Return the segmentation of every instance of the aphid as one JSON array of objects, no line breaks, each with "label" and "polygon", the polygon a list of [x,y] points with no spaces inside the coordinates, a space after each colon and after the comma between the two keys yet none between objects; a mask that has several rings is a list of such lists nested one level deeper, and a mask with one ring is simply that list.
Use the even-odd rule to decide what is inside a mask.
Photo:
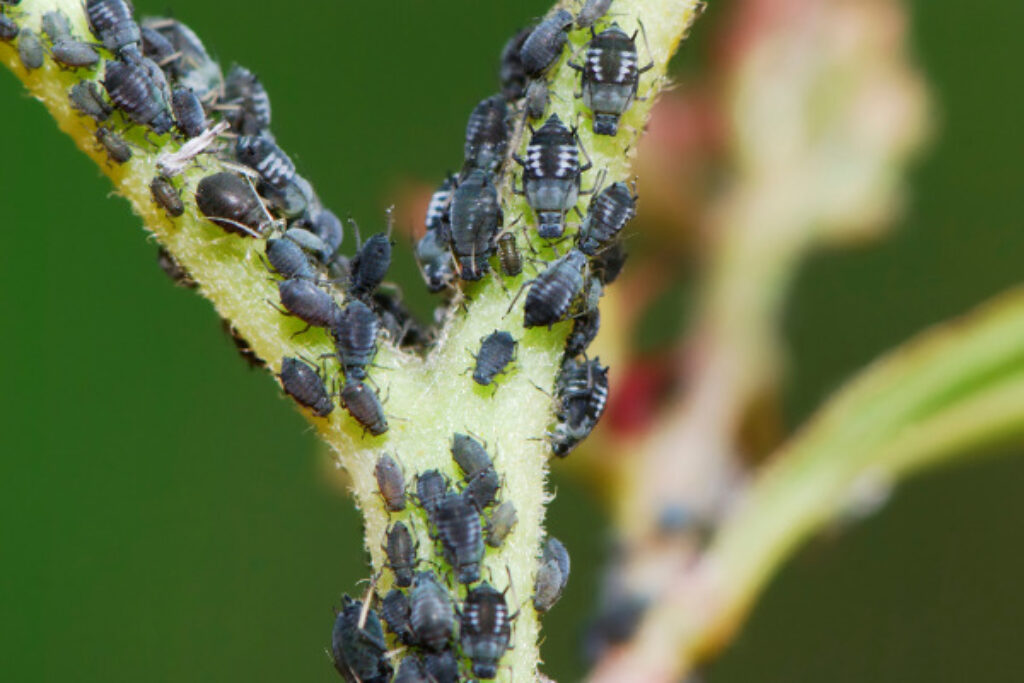
[{"label": "aphid", "polygon": [[507,331],[496,331],[482,339],[481,347],[476,357],[476,362],[473,374],[473,380],[478,384],[484,386],[490,385],[496,375],[503,373],[508,365],[515,360],[518,342]]},{"label": "aphid", "polygon": [[428,230],[416,244],[415,253],[429,292],[440,292],[449,286],[455,276],[452,255],[439,230]]},{"label": "aphid", "polygon": [[397,636],[402,644],[412,644],[415,640],[410,619],[411,615],[411,605],[408,597],[402,590],[392,589],[383,598],[380,609],[381,615],[388,629]]},{"label": "aphid", "polygon": [[69,100],[72,108],[84,115],[89,116],[99,123],[107,120],[111,113],[112,109],[103,97],[98,84],[94,81],[86,80],[77,83],[69,89]]},{"label": "aphid", "polygon": [[417,642],[423,646],[435,651],[441,651],[450,640],[454,627],[454,610],[448,593],[440,584],[433,572],[421,572],[415,575],[411,597],[411,622]]},{"label": "aphid", "polygon": [[567,31],[572,26],[573,18],[569,12],[562,9],[536,26],[524,42],[520,51],[520,57],[526,74],[532,77],[536,77],[545,71],[560,55],[567,41]]},{"label": "aphid", "polygon": [[58,10],[53,10],[43,14],[41,20],[41,29],[51,43],[55,43],[65,40],[69,40],[73,38],[69,21],[64,13]]},{"label": "aphid", "polygon": [[439,653],[425,653],[423,657],[423,664],[430,678],[430,683],[456,683],[461,680],[459,672],[458,662],[452,650],[446,649]]},{"label": "aphid", "polygon": [[275,142],[265,135],[244,135],[239,137],[236,143],[236,155],[239,162],[257,171],[265,182],[278,189],[284,188],[295,175],[295,166],[289,157],[277,146]]},{"label": "aphid", "polygon": [[167,133],[173,126],[173,120],[167,100],[167,84],[161,70],[150,60],[140,54],[123,60],[111,60],[106,62],[103,84],[112,102],[126,113],[136,124],[149,126],[158,134]]},{"label": "aphid", "polygon": [[25,68],[29,71],[40,68],[43,64],[45,54],[43,44],[37,34],[29,28],[26,27],[21,29],[19,33],[17,46],[20,60]]},{"label": "aphid", "polygon": [[161,269],[172,281],[177,286],[189,289],[194,289],[197,285],[185,268],[180,264],[167,249],[160,245],[157,254],[158,265]]},{"label": "aphid", "polygon": [[636,33],[629,37],[616,23],[594,36],[588,45],[584,66],[569,62],[569,66],[582,73],[582,96],[585,104],[593,113],[593,130],[595,134],[613,136],[617,134],[620,117],[629,109],[637,95],[640,75],[653,67],[653,61],[638,69],[638,59],[635,41]]},{"label": "aphid", "polygon": [[0,41],[11,43],[16,38],[19,32],[19,26],[9,17],[3,14],[0,14]]},{"label": "aphid", "polygon": [[228,232],[245,236],[256,237],[262,233],[264,223],[267,218],[266,210],[258,196],[250,184],[235,174],[227,171],[205,176],[198,184],[195,196],[197,205],[202,213],[212,222]]},{"label": "aphid", "polygon": [[471,502],[477,510],[482,510],[493,503],[497,492],[500,487],[500,479],[489,456],[481,443],[468,435],[457,433],[453,436],[451,451],[454,459],[464,474],[464,479],[467,485],[463,492],[463,496]]},{"label": "aphid", "polygon": [[625,226],[636,214],[636,197],[624,182],[616,182],[593,197],[577,237],[577,247],[584,253],[591,256],[614,240]]},{"label": "aphid", "polygon": [[460,642],[463,654],[471,660],[473,675],[483,679],[493,679],[497,674],[497,663],[508,649],[511,635],[511,619],[504,595],[485,582],[470,590],[462,607],[460,626]]},{"label": "aphid", "polygon": [[150,189],[151,195],[155,203],[162,207],[169,217],[180,217],[184,212],[184,205],[178,191],[170,180],[160,175],[156,175],[152,180],[150,184]]},{"label": "aphid", "polygon": [[126,0],[87,0],[86,7],[90,28],[108,50],[117,53],[127,47],[137,45],[141,40],[141,32],[133,17],[133,9],[130,2]]},{"label": "aphid", "polygon": [[363,620],[365,606],[363,602],[344,595],[342,610],[337,616],[332,633],[332,653],[335,667],[344,679],[350,683],[389,683],[392,673],[392,667],[387,656],[387,646],[380,620],[375,610],[371,609],[365,610],[365,624]]},{"label": "aphid", "polygon": [[144,20],[140,32],[143,55],[151,59],[172,76],[176,76],[170,64],[179,57],[176,49],[169,39],[157,30],[148,24],[148,20]]},{"label": "aphid", "polygon": [[364,297],[373,293],[386,276],[391,264],[392,243],[388,235],[382,233],[371,236],[357,251],[350,264],[350,279],[348,289],[348,295],[355,297]]},{"label": "aphid", "polygon": [[556,382],[556,412],[557,422],[553,432],[549,435],[553,453],[560,457],[565,457],[584,439],[590,434],[602,415],[606,406],[608,391],[607,367],[602,367],[598,359],[587,360],[582,363],[570,358],[564,361],[561,371]]},{"label": "aphid", "polygon": [[326,246],[327,257],[325,261],[330,263],[343,241],[344,231],[340,219],[329,209],[322,208],[317,213],[312,222],[312,230]]},{"label": "aphid", "polygon": [[400,346],[417,345],[426,341],[426,332],[422,329],[406,306],[397,294],[379,291],[373,294],[371,302],[373,309],[379,318],[381,327],[385,330],[391,339],[397,342]]},{"label": "aphid", "polygon": [[464,150],[465,169],[481,169],[491,173],[503,162],[508,142],[507,108],[504,99],[499,94],[481,101],[472,111],[467,123]]},{"label": "aphid", "polygon": [[502,93],[508,102],[517,100],[523,96],[526,87],[527,77],[520,54],[523,44],[533,31],[533,27],[529,26],[519,31],[507,41],[503,48],[500,59],[499,77],[502,87]]},{"label": "aphid", "polygon": [[452,250],[457,261],[459,275],[463,280],[472,281],[481,279],[489,270],[488,260],[494,249],[493,239],[504,218],[496,190],[490,178],[484,171],[476,169],[460,182],[454,193],[451,204],[451,226]]},{"label": "aphid", "polygon": [[257,77],[244,67],[233,65],[226,78],[224,86],[224,100],[226,104],[221,107],[233,130],[241,135],[256,135],[269,128],[271,120],[270,99],[265,89]]},{"label": "aphid", "polygon": [[279,238],[271,238],[266,241],[265,247],[267,260],[275,271],[286,279],[298,279],[313,280],[317,279],[317,273],[307,256],[298,245],[290,240]]},{"label": "aphid", "polygon": [[92,46],[74,39],[67,17],[58,10],[44,13],[41,21],[43,33],[49,38],[52,46],[50,52],[54,60],[62,66],[75,68],[92,66],[99,61],[99,55]]},{"label": "aphid", "polygon": [[207,122],[205,112],[198,97],[191,89],[178,86],[172,92],[171,103],[175,121],[178,129],[189,139],[197,137],[207,128]]},{"label": "aphid", "polygon": [[525,94],[525,110],[528,117],[532,119],[538,119],[543,117],[547,107],[549,95],[547,82],[542,78],[530,82]]},{"label": "aphid", "polygon": [[406,506],[404,474],[396,461],[389,454],[382,454],[378,459],[374,471],[379,491],[388,511],[395,512],[404,510]]},{"label": "aphid", "polygon": [[305,252],[314,256],[321,262],[326,262],[329,258],[330,254],[329,247],[316,235],[310,231],[299,227],[292,227],[285,231],[283,238],[289,240]]},{"label": "aphid", "polygon": [[509,232],[504,232],[497,238],[497,250],[499,261],[503,274],[508,277],[514,277],[519,275],[522,271],[522,259],[516,243],[516,238],[514,234]]},{"label": "aphid", "polygon": [[409,656],[402,660],[394,677],[391,683],[433,683],[434,679],[430,677],[420,660],[412,656]]},{"label": "aphid", "polygon": [[457,493],[448,493],[439,501],[434,517],[434,521],[444,552],[445,557],[452,566],[459,583],[468,584],[480,579],[480,565],[484,550],[480,517],[475,506],[469,499]]},{"label": "aphid", "polygon": [[120,136],[108,128],[102,127],[98,127],[95,133],[96,140],[100,143],[107,153],[109,159],[119,164],[123,164],[132,158],[132,150],[128,143]]},{"label": "aphid", "polygon": [[577,28],[588,28],[592,26],[602,17],[606,15],[613,0],[586,0],[584,5],[576,16],[576,24]]},{"label": "aphid", "polygon": [[486,542],[488,546],[496,548],[501,546],[505,539],[517,523],[517,514],[515,506],[512,501],[505,501],[494,510],[487,525],[486,532]]},{"label": "aphid", "polygon": [[378,319],[371,309],[360,300],[355,299],[348,302],[331,326],[331,330],[338,358],[347,379],[361,380],[366,377],[366,366],[372,361],[377,349]]},{"label": "aphid", "polygon": [[290,279],[277,282],[281,304],[288,313],[298,318],[308,325],[302,332],[306,331],[311,327],[329,328],[336,320],[340,313],[340,309],[330,294],[319,287],[308,279]]},{"label": "aphid", "polygon": [[[145,51],[146,28],[156,32],[172,46],[171,54],[162,54],[166,48],[161,47],[158,55],[146,54],[163,66],[177,80],[179,85],[193,90],[202,99],[206,99],[214,90],[219,91],[223,80],[219,65],[210,58],[202,42],[188,26],[174,19],[157,17],[143,19],[143,47]],[[173,54],[174,60],[166,61]]]},{"label": "aphid", "polygon": [[581,173],[591,168],[591,163],[580,166],[576,133],[564,125],[557,114],[552,114],[541,127],[533,133],[526,151],[526,160],[514,155],[516,162],[523,166],[522,188],[518,192],[526,195],[528,203],[536,213],[539,221],[538,234],[545,239],[554,239],[560,237],[564,231],[565,213],[576,205],[580,191]]},{"label": "aphid", "polygon": [[584,273],[587,267],[587,257],[578,250],[574,249],[554,262],[534,279],[527,294],[524,310],[524,327],[550,326],[564,319],[569,315],[571,307],[584,289]]},{"label": "aphid", "polygon": [[312,410],[317,417],[324,417],[330,414],[334,408],[334,404],[325,388],[324,383],[317,369],[301,359],[290,357],[284,357],[281,364],[280,381],[285,392],[301,405]]},{"label": "aphid", "polygon": [[361,426],[373,436],[380,436],[388,430],[388,424],[378,396],[373,390],[361,382],[357,381],[348,381],[341,390],[340,399],[343,406]]},{"label": "aphid", "polygon": [[567,584],[570,571],[570,560],[568,552],[563,544],[556,538],[549,536],[546,541],[543,550],[539,569],[536,577],[533,601],[535,609],[539,612],[548,612],[560,598]]},{"label": "aphid", "polygon": [[593,310],[574,319],[572,330],[566,340],[565,357],[574,358],[584,353],[598,333],[600,325],[600,314],[599,309],[595,308]]},{"label": "aphid", "polygon": [[425,216],[425,226],[427,231],[438,231],[442,236],[450,234],[450,207],[455,185],[455,179],[454,175],[448,175],[431,197]]},{"label": "aphid", "polygon": [[416,482],[417,498],[420,506],[427,514],[429,519],[433,521],[439,502],[448,493],[448,484],[444,476],[436,470],[428,470],[417,475]]},{"label": "aphid", "polygon": [[600,282],[606,285],[615,282],[626,262],[628,254],[621,242],[613,242],[612,244],[600,250],[591,258],[591,270]]},{"label": "aphid", "polygon": [[402,522],[397,522],[387,530],[387,536],[385,550],[388,560],[386,566],[391,569],[395,577],[395,584],[400,587],[407,587],[411,585],[413,578],[413,571],[417,563],[416,558],[416,546],[408,527]]}]

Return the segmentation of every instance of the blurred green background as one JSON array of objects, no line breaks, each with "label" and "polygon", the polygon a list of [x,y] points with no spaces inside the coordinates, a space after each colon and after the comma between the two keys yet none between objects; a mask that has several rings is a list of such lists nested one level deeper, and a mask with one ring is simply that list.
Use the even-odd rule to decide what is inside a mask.
[{"label": "blurred green background", "polygon": [[[0,679],[7,681],[337,681],[324,653],[338,596],[366,574],[359,519],[348,500],[324,478],[326,456],[267,376],[241,363],[206,301],[171,286],[155,264],[155,251],[122,201],[108,198],[109,185],[5,70],[0,76],[3,141],[0,188],[5,243],[0,255],[3,385],[0,402]],[[863,524],[805,549],[775,580],[737,642],[706,670],[709,681],[1018,681],[1023,677],[1018,645],[1024,617],[1024,554],[1020,547],[1024,458],[981,459],[926,475],[908,484],[882,513]],[[1024,104],[1018,67],[1024,62],[1024,4],[1011,0],[971,4],[946,0],[915,0],[913,35],[940,111],[938,140],[916,169],[906,215],[891,238],[875,246],[819,256],[805,268],[786,323],[793,351],[786,420],[795,425],[856,368],[928,324],[950,317],[1020,280]],[[301,3],[177,0],[173,12],[192,26],[226,65],[235,60],[257,71],[273,96],[275,133],[330,206],[377,227],[402,182],[435,181],[458,162],[465,119],[472,105],[496,88],[495,61],[505,38],[546,3],[425,2]],[[545,669],[560,681],[580,678],[579,629],[599,578],[592,572],[606,548],[596,504],[556,467],[549,529],[570,542],[575,570],[565,598],[546,620]],[[410,299],[425,307],[407,249],[395,267]],[[165,12],[163,4],[137,0],[139,13]],[[713,0],[708,26],[729,3]],[[686,60],[700,62],[702,41],[697,40]]]}]

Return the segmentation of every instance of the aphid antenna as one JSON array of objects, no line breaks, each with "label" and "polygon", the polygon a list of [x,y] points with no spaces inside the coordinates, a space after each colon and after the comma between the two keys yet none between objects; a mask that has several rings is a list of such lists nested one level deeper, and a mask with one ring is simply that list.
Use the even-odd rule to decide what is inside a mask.
[{"label": "aphid antenna", "polygon": [[505,314],[502,317],[503,319],[511,312],[513,307],[518,300],[522,293],[526,288],[528,286],[532,284],[534,280],[530,280],[525,282],[520,286],[508,307]]},{"label": "aphid antenna", "polygon": [[386,215],[386,220],[387,230],[386,235],[390,242],[392,235],[395,223],[395,219],[394,212],[395,207],[392,203],[392,205],[388,206],[385,211]]},{"label": "aphid antenna", "polygon": [[[541,387],[532,380],[528,380],[531,385],[540,392],[549,398],[553,399],[556,397],[548,391]],[[543,438],[537,437],[528,437],[528,440],[544,440]]]},{"label": "aphid antenna", "polygon": [[370,603],[376,583],[380,575],[380,571],[378,571],[370,578],[366,593],[364,595],[363,604],[358,623],[358,630],[363,631],[367,620],[370,609]]},{"label": "aphid antenna", "polygon": [[[651,52],[646,32],[645,26],[641,18],[637,17],[636,21],[638,26],[638,29],[642,36],[648,56],[651,61],[645,66],[638,68],[638,76],[646,72],[654,67],[654,61]],[[637,33],[635,30],[631,40],[635,41]]]},{"label": "aphid antenna", "polygon": [[225,217],[207,217],[207,219],[225,222],[231,225],[242,231],[251,237],[262,239],[264,235],[253,230],[249,226]]},{"label": "aphid antenna", "polygon": [[358,252],[362,245],[362,241],[359,226],[357,222],[350,213],[346,218],[347,222],[351,225],[355,232],[357,241],[356,246],[356,251]]}]

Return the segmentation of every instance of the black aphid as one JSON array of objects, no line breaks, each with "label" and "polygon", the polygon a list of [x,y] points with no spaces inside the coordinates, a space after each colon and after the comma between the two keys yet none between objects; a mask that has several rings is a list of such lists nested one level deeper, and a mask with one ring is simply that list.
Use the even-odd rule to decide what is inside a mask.
[{"label": "black aphid", "polygon": [[402,522],[397,522],[387,530],[385,550],[388,560],[386,566],[390,568],[394,574],[396,586],[407,587],[411,585],[413,578],[413,571],[417,565],[416,554],[416,546],[408,527]]},{"label": "black aphid", "polygon": [[427,231],[438,231],[446,240],[450,232],[450,207],[456,179],[453,175],[448,175],[432,195],[425,216],[425,226]]},{"label": "black aphid", "polygon": [[228,172],[219,172],[203,178],[198,184],[195,197],[200,211],[212,222],[228,232],[253,237],[260,235],[267,217],[266,210],[257,194],[250,184],[235,174]]},{"label": "black aphid", "polygon": [[311,227],[312,231],[317,235],[326,246],[331,256],[327,259],[328,263],[334,257],[343,241],[344,233],[342,222],[333,212],[326,208],[322,208],[315,212]]},{"label": "black aphid", "polygon": [[299,404],[312,410],[314,414],[320,417],[325,417],[333,411],[334,405],[325,387],[319,372],[315,367],[298,358],[284,357],[282,360],[280,378],[284,391],[294,399]]},{"label": "black aphid", "polygon": [[537,119],[542,118],[547,108],[549,96],[547,82],[542,78],[531,82],[526,91],[525,98],[525,110],[528,117],[532,119]]},{"label": "black aphid", "polygon": [[619,275],[626,262],[628,255],[621,241],[616,241],[596,253],[591,260],[591,271],[600,282],[605,285],[612,283]]},{"label": "black aphid", "polygon": [[483,679],[493,679],[497,674],[497,663],[508,649],[511,635],[511,620],[508,607],[503,594],[485,582],[470,590],[462,607],[460,626],[460,642],[463,654],[471,660],[473,675]]},{"label": "black aphid", "polygon": [[355,297],[365,297],[373,293],[386,276],[391,264],[392,244],[389,235],[381,233],[372,236],[360,246],[350,263],[350,280],[348,288],[348,295]]},{"label": "black aphid", "polygon": [[9,17],[1,13],[0,14],[0,41],[9,42],[13,41],[17,36],[19,32],[19,27],[15,21]]},{"label": "black aphid", "polygon": [[568,582],[570,570],[570,561],[568,552],[565,547],[558,539],[549,536],[545,543],[540,564],[536,578],[533,602],[535,609],[539,612],[548,612],[560,598]]},{"label": "black aphid", "polygon": [[527,81],[527,75],[520,54],[523,44],[533,31],[533,27],[529,26],[519,31],[507,41],[501,53],[499,75],[504,97],[509,101],[517,100],[523,96]]},{"label": "black aphid", "polygon": [[477,168],[489,172],[495,171],[503,161],[508,142],[507,108],[504,99],[499,94],[481,101],[472,111],[467,123],[464,150],[465,169]]},{"label": "black aphid", "polygon": [[418,323],[409,309],[399,295],[390,292],[376,291],[371,300],[372,306],[380,321],[380,327],[386,331],[390,339],[396,342],[401,346],[419,346],[425,344],[428,339],[428,331],[423,329]]},{"label": "black aphid", "polygon": [[591,164],[580,165],[576,133],[564,125],[557,114],[552,114],[539,129],[533,132],[526,153],[526,160],[515,155],[516,162],[523,166],[522,188],[519,192],[525,194],[528,202],[538,216],[538,234],[545,239],[554,239],[560,237],[564,231],[565,213],[576,205],[580,191],[581,173],[590,168]]},{"label": "black aphid", "polygon": [[273,269],[286,279],[299,279],[316,280],[317,272],[302,249],[293,241],[282,238],[272,238],[267,240],[265,245],[267,259]]},{"label": "black aphid", "polygon": [[496,548],[501,546],[505,539],[517,523],[517,514],[515,506],[512,501],[505,501],[494,510],[487,524],[485,541],[488,546]]},{"label": "black aphid", "polygon": [[207,127],[206,115],[198,96],[189,88],[178,86],[172,92],[171,103],[175,121],[178,129],[188,138],[194,138],[200,135]]},{"label": "black aphid", "polygon": [[131,3],[126,0],[87,0],[86,9],[90,28],[108,50],[117,53],[127,47],[138,45],[141,40],[141,32],[133,17],[133,9]]},{"label": "black aphid", "polygon": [[534,279],[527,294],[524,310],[524,327],[550,326],[564,319],[569,315],[573,305],[583,291],[587,264],[586,256],[578,250],[574,249],[554,262]]},{"label": "black aphid", "polygon": [[304,228],[298,227],[291,227],[283,233],[283,238],[289,240],[299,247],[305,252],[313,256],[322,263],[328,261],[330,255],[328,246],[314,233]]},{"label": "black aphid", "polygon": [[257,77],[244,67],[234,65],[225,79],[224,90],[224,117],[230,124],[233,130],[241,135],[256,135],[268,128],[271,121],[270,99],[265,89]]},{"label": "black aphid", "polygon": [[472,281],[481,279],[489,270],[488,260],[494,249],[494,238],[503,220],[503,213],[500,206],[496,189],[488,174],[479,169],[471,172],[456,188],[451,203],[451,228],[452,250],[457,261],[459,275],[463,280]]},{"label": "black aphid", "polygon": [[576,17],[575,21],[577,28],[588,28],[592,26],[602,17],[607,14],[613,0],[586,0],[585,4],[580,10]]},{"label": "black aphid", "polygon": [[525,72],[532,77],[536,77],[546,70],[560,55],[567,41],[567,31],[572,26],[573,18],[569,12],[562,9],[536,26],[524,42],[520,51],[520,56]]},{"label": "black aphid", "polygon": [[421,572],[415,575],[411,597],[411,622],[417,642],[424,647],[437,651],[441,651],[450,640],[454,627],[454,612],[450,597],[432,572]]},{"label": "black aphid", "polygon": [[482,511],[493,503],[500,485],[500,479],[489,456],[481,443],[469,435],[455,433],[451,449],[453,457],[463,473],[466,486],[463,492],[463,497],[469,500],[477,510]]},{"label": "black aphid", "polygon": [[389,683],[393,669],[386,654],[387,646],[379,618],[375,610],[367,609],[365,623],[361,623],[364,607],[363,602],[344,595],[342,610],[337,616],[332,633],[332,653],[335,667],[344,679],[350,683]]},{"label": "black aphid", "polygon": [[151,26],[144,20],[140,28],[141,44],[143,55],[151,59],[165,70],[170,76],[176,76],[171,66],[179,56],[174,46],[166,36]]},{"label": "black aphid", "polygon": [[435,679],[430,677],[423,664],[420,660],[413,656],[408,656],[402,660],[394,677],[391,683],[433,683]]},{"label": "black aphid", "polygon": [[194,289],[197,285],[188,272],[173,256],[165,247],[159,246],[157,254],[157,258],[158,264],[161,269],[172,281],[177,286],[189,289]]},{"label": "black aphid", "polygon": [[348,302],[331,327],[332,334],[339,361],[347,379],[361,380],[366,377],[366,366],[372,361],[377,349],[377,338],[379,327],[378,318],[370,308],[360,300],[356,299]]},{"label": "black aphid", "polygon": [[382,454],[378,459],[374,471],[379,491],[388,511],[395,512],[404,510],[406,506],[405,484],[404,475],[398,463],[389,454]]},{"label": "black aphid", "polygon": [[504,232],[497,238],[497,250],[499,261],[503,274],[508,277],[515,277],[522,273],[522,258],[517,246],[515,234],[508,232]]},{"label": "black aphid", "polygon": [[496,375],[503,373],[508,365],[515,360],[518,342],[506,331],[496,331],[482,339],[481,347],[476,356],[476,362],[472,377],[477,384],[484,386],[490,385]]},{"label": "black aphid", "polygon": [[421,508],[427,513],[429,519],[433,522],[437,507],[441,499],[448,493],[448,483],[444,476],[436,470],[428,470],[417,475],[416,482],[417,499]]},{"label": "black aphid", "polygon": [[186,25],[174,19],[157,17],[151,17],[142,20],[143,34],[143,50],[147,49],[146,42],[147,28],[150,34],[156,33],[168,42],[171,48],[170,53],[162,42],[158,47],[152,37],[147,55],[167,70],[181,86],[192,89],[204,101],[212,92],[220,90],[223,80],[219,65],[210,58],[203,44],[195,33]]},{"label": "black aphid", "polygon": [[371,388],[358,381],[348,381],[341,390],[340,399],[343,406],[361,426],[373,436],[380,436],[388,430],[388,424],[379,397]]},{"label": "black aphid", "polygon": [[606,406],[608,391],[607,367],[602,367],[597,358],[581,362],[571,359],[566,359],[556,382],[556,412],[557,422],[553,432],[549,435],[553,453],[560,457],[565,457],[584,439],[590,434],[602,415]]},{"label": "black aphid", "polygon": [[151,195],[155,203],[164,209],[168,216],[173,217],[180,217],[184,212],[184,205],[177,189],[173,184],[171,180],[161,175],[156,175],[152,180],[150,184],[150,189]]},{"label": "black aphid", "polygon": [[429,292],[439,292],[449,287],[455,276],[455,272],[451,252],[447,244],[443,239],[439,230],[428,230],[416,244],[415,253]]},{"label": "black aphid", "polygon": [[631,36],[625,33],[616,23],[593,37],[588,46],[584,65],[568,64],[582,73],[582,96],[585,104],[593,113],[593,130],[595,134],[613,136],[617,134],[619,119],[631,106],[637,95],[640,75],[653,67],[653,62],[638,68],[638,56],[635,42],[636,32]]},{"label": "black aphid", "polygon": [[86,80],[78,82],[69,89],[69,100],[72,107],[81,114],[89,116],[99,123],[107,120],[112,112],[111,108],[104,98],[98,84],[93,81]]},{"label": "black aphid", "polygon": [[52,44],[65,40],[69,40],[73,38],[69,21],[66,15],[59,10],[53,10],[43,14],[41,20],[41,28],[43,32]]},{"label": "black aphid", "polygon": [[295,168],[294,164],[284,151],[279,148],[275,142],[265,135],[242,135],[236,142],[236,154],[238,161],[257,171],[265,182],[278,189],[285,187],[295,174]]},{"label": "black aphid", "polygon": [[591,311],[574,319],[572,330],[566,340],[565,357],[574,358],[584,353],[598,333],[600,325],[600,310],[596,308]]},{"label": "black aphid", "polygon": [[415,642],[411,621],[411,607],[409,598],[402,590],[392,589],[383,598],[380,609],[381,615],[389,631],[395,634],[401,643],[408,645]]},{"label": "black aphid", "polygon": [[584,253],[591,256],[615,240],[623,228],[636,214],[636,196],[624,182],[616,182],[603,190],[592,198],[577,238],[577,247]]},{"label": "black aphid", "polygon": [[159,134],[167,133],[173,126],[173,121],[168,100],[169,90],[162,72],[152,61],[140,54],[129,53],[124,60],[111,60],[106,62],[103,84],[112,102],[123,111],[137,124],[148,126]]},{"label": "black aphid", "polygon": [[457,582],[465,584],[472,583],[480,579],[480,563],[483,557],[484,548],[480,516],[475,506],[468,498],[456,493],[447,493],[438,504],[434,519],[438,536],[441,541],[445,557],[455,570]]},{"label": "black aphid", "polygon": [[317,286],[311,279],[290,279],[279,281],[278,287],[281,304],[287,312],[308,324],[306,330],[310,327],[330,328],[340,315],[340,310],[331,294]]},{"label": "black aphid", "polygon": [[425,653],[423,657],[423,664],[430,678],[430,683],[456,683],[461,680],[459,671],[458,662],[455,655],[451,649],[447,649],[439,653]]},{"label": "black aphid", "polygon": [[56,62],[62,66],[75,68],[92,66],[99,61],[99,55],[91,45],[77,40],[73,37],[68,19],[62,12],[56,10],[45,13],[42,18],[42,29],[51,42],[51,55]]},{"label": "black aphid", "polygon": [[108,128],[104,127],[99,127],[95,132],[95,137],[106,152],[110,160],[120,164],[127,162],[132,158],[132,150],[129,144],[119,135]]},{"label": "black aphid", "polygon": [[43,65],[45,54],[43,43],[35,32],[29,28],[25,27],[19,32],[17,45],[19,56],[23,66],[28,70],[38,69]]}]

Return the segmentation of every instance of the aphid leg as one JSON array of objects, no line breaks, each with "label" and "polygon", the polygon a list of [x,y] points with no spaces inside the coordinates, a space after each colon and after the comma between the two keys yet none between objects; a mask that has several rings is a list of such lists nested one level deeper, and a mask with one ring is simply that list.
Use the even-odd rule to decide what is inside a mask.
[{"label": "aphid leg", "polygon": [[[637,20],[637,24],[642,35],[646,51],[650,60],[651,60],[648,64],[638,69],[638,76],[646,72],[654,67],[654,63],[649,45],[645,27],[641,19],[638,16]],[[635,41],[637,33],[635,31],[631,39]]]}]

